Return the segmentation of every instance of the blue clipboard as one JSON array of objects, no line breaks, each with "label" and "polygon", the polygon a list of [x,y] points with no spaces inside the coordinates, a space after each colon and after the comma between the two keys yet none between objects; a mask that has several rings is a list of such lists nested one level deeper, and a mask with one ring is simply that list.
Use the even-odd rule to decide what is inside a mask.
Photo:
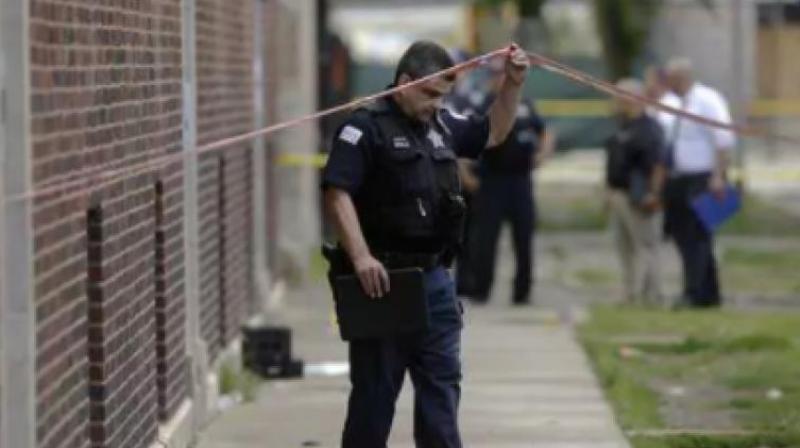
[{"label": "blue clipboard", "polygon": [[707,230],[712,233],[737,213],[741,207],[741,195],[739,191],[732,186],[727,186],[725,190],[725,194],[722,199],[718,199],[710,192],[703,193],[695,197],[691,203],[692,208],[696,215]]}]

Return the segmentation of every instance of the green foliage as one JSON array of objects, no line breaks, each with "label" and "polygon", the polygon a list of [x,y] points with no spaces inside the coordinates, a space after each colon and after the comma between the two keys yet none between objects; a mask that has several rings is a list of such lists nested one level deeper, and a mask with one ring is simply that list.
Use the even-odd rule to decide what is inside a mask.
[{"label": "green foliage", "polygon": [[515,3],[520,16],[526,18],[541,18],[542,9],[547,0],[475,0],[478,5],[490,8],[498,8],[507,3]]},{"label": "green foliage", "polygon": [[[653,20],[663,2],[662,0],[594,0],[595,15],[607,62],[614,78],[618,79],[632,74],[634,61],[641,53],[646,43]],[[515,3],[521,18],[540,19],[542,15],[542,10],[547,0],[475,0],[478,5],[490,8],[498,8],[507,3]],[[713,0],[695,0],[702,6],[710,10],[715,6]]]},{"label": "green foliage", "polygon": [[616,79],[632,75],[634,61],[642,52],[646,43],[652,21],[659,9],[660,2],[649,0],[594,0],[596,21],[611,74]]},{"label": "green foliage", "polygon": [[222,395],[231,395],[235,393],[239,393],[245,402],[251,402],[255,400],[258,387],[262,381],[260,377],[248,370],[244,369],[238,369],[230,363],[226,363],[221,366],[219,373],[219,390]]}]

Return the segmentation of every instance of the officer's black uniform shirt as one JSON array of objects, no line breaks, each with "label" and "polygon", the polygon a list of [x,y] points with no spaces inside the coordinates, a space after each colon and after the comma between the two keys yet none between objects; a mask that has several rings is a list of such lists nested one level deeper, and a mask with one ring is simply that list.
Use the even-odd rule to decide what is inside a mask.
[{"label": "officer's black uniform shirt", "polygon": [[522,101],[518,107],[514,125],[505,141],[496,148],[491,148],[482,154],[480,174],[485,175],[499,174],[504,175],[522,175],[529,176],[534,166],[535,155],[539,149],[538,145],[539,140],[545,129],[545,124],[530,101]]},{"label": "officer's black uniform shirt", "polygon": [[606,171],[606,183],[611,188],[627,190],[630,186],[630,180],[634,171],[649,177],[656,164],[663,162],[666,151],[666,144],[663,129],[655,119],[646,114],[635,119],[623,122],[619,129],[606,143],[607,158]]},{"label": "officer's black uniform shirt", "polygon": [[[388,178],[384,163],[403,163],[401,155],[410,152],[412,145],[416,148],[423,146],[429,151],[449,145],[456,157],[477,158],[489,138],[490,124],[486,117],[478,115],[461,115],[442,108],[431,123],[422,123],[407,117],[393,99],[387,97],[380,106],[388,108],[386,113],[403,129],[408,129],[407,135],[394,136],[390,141],[382,141],[374,116],[367,110],[359,110],[353,113],[334,135],[327,164],[322,173],[322,188],[339,188],[349,193],[353,200],[368,243],[373,247],[373,242],[365,228],[365,218],[370,218],[378,212],[370,208],[375,202],[375,197],[382,195],[399,195],[386,200],[399,204],[408,202],[401,196],[410,194],[405,187],[397,187]],[[436,205],[424,200],[418,204],[422,215],[430,214]],[[394,242],[406,249],[416,251],[422,249],[408,246],[409,241]],[[429,243],[425,241],[418,245],[424,246]],[[413,213],[416,209],[407,211]]]}]

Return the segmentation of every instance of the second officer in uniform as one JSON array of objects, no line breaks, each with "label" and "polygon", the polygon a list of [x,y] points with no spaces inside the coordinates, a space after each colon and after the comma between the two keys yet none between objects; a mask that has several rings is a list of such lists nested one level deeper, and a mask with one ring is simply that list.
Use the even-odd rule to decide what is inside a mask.
[{"label": "second officer in uniform", "polygon": [[[511,128],[529,63],[526,53],[514,47],[506,55],[506,78],[497,98],[486,117],[457,115],[441,108],[441,100],[453,86],[455,76],[441,76],[423,84],[411,87],[354,112],[335,135],[329,159],[322,178],[326,208],[337,227],[341,252],[368,295],[377,299],[391,289],[387,268],[419,267],[425,270],[424,286],[429,312],[429,328],[424,332],[377,339],[350,340],[349,353],[352,385],[342,443],[345,448],[386,448],[397,399],[407,370],[415,388],[414,433],[417,446],[423,448],[457,448],[462,446],[457,421],[461,374],[460,354],[461,310],[447,266],[459,239],[458,231],[464,210],[456,164],[457,157],[477,157],[480,150],[503,141]],[[453,62],[447,52],[434,42],[422,41],[413,44],[400,59],[395,73],[395,85],[402,85],[453,66]]]}]

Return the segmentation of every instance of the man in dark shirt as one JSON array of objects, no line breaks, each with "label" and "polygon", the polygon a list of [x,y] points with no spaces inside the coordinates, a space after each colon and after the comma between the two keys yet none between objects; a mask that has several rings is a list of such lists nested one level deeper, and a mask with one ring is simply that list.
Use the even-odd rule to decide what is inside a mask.
[{"label": "man in dark shirt", "polygon": [[546,127],[531,101],[527,100],[518,105],[514,126],[504,142],[484,154],[479,164],[479,186],[475,201],[474,225],[470,237],[470,250],[473,254],[474,289],[472,299],[479,303],[485,303],[489,297],[494,277],[497,244],[502,224],[507,221],[511,224],[512,240],[516,262],[516,271],[511,300],[514,305],[524,305],[530,303],[530,295],[533,278],[533,240],[536,218],[536,211],[533,189],[533,171],[553,152],[554,140],[553,135]]},{"label": "man in dark shirt", "polygon": [[[415,389],[415,438],[418,448],[461,448],[457,419],[461,374],[460,353],[461,310],[449,272],[447,255],[458,242],[458,228],[463,219],[463,205],[456,161],[458,157],[477,157],[484,148],[502,142],[510,131],[529,63],[525,52],[513,47],[505,56],[505,81],[487,117],[458,115],[440,107],[442,98],[453,88],[454,76],[441,76],[423,84],[409,88],[354,112],[335,135],[331,152],[322,180],[325,204],[338,229],[340,246],[350,270],[357,275],[366,294],[377,301],[391,288],[387,268],[419,267],[424,270],[424,284],[429,313],[429,329],[419,333],[399,334],[379,339],[350,340],[351,391],[342,444],[346,448],[385,448],[393,419],[396,400],[408,369]],[[436,43],[424,41],[413,44],[400,59],[395,76],[395,85],[403,85],[452,66],[452,58]]]},{"label": "man in dark shirt", "polygon": [[[653,303],[660,303],[661,299],[659,275],[659,247],[662,216],[660,198],[665,176],[666,143],[663,131],[659,123],[646,113],[646,106],[635,101],[616,99],[615,112],[619,120],[619,128],[607,143],[606,185],[608,190],[607,197],[612,229],[622,265],[625,298],[629,303],[640,299]],[[644,93],[643,85],[637,80],[628,79],[618,82],[618,88],[640,95]]]}]

